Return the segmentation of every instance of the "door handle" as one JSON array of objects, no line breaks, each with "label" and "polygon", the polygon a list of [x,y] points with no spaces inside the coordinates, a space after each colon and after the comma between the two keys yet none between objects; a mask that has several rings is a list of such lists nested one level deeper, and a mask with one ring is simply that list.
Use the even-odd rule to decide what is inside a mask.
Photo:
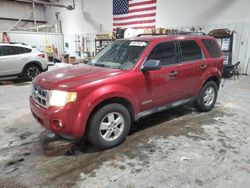
[{"label": "door handle", "polygon": [[200,69],[203,70],[205,70],[207,67],[207,65],[203,64],[201,66],[200,64]]},{"label": "door handle", "polygon": [[169,74],[170,77],[174,77],[179,73],[176,71],[171,71]]}]

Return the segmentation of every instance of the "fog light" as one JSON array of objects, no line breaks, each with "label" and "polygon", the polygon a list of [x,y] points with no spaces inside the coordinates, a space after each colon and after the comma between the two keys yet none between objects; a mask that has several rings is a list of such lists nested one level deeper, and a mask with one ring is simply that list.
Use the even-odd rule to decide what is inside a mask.
[{"label": "fog light", "polygon": [[60,120],[53,120],[53,124],[56,129],[62,129],[64,126],[62,121]]}]

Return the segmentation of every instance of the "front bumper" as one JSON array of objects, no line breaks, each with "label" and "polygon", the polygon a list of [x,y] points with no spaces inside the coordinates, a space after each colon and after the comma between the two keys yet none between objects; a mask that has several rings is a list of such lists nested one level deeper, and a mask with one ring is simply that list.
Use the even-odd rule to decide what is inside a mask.
[{"label": "front bumper", "polygon": [[80,104],[76,102],[77,103],[70,103],[66,105],[63,107],[50,107],[46,108],[46,109],[40,106],[30,97],[29,99],[30,107],[32,113],[35,118],[42,126],[51,131],[58,134],[63,134],[71,137],[78,138],[84,136],[85,126],[82,122],[82,118],[83,118],[81,114],[79,114],[80,110]]}]

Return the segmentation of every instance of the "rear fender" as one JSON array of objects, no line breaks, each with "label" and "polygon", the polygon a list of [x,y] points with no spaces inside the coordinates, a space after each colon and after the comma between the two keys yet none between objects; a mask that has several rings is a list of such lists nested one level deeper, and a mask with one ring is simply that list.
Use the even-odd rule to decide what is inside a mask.
[{"label": "rear fender", "polygon": [[211,67],[204,72],[203,73],[201,77],[201,83],[199,88],[196,93],[196,96],[198,96],[200,92],[200,91],[205,83],[211,78],[215,78],[220,81],[221,76],[222,76],[221,72],[217,67],[213,66],[214,67]]}]

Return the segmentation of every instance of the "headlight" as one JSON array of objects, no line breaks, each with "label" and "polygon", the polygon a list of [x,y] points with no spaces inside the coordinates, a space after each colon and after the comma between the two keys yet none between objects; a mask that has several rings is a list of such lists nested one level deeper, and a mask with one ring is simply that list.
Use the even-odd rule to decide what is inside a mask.
[{"label": "headlight", "polygon": [[76,101],[77,95],[77,93],[75,92],[69,92],[56,90],[52,90],[51,93],[49,102],[50,106],[63,106],[69,102],[73,102]]}]

